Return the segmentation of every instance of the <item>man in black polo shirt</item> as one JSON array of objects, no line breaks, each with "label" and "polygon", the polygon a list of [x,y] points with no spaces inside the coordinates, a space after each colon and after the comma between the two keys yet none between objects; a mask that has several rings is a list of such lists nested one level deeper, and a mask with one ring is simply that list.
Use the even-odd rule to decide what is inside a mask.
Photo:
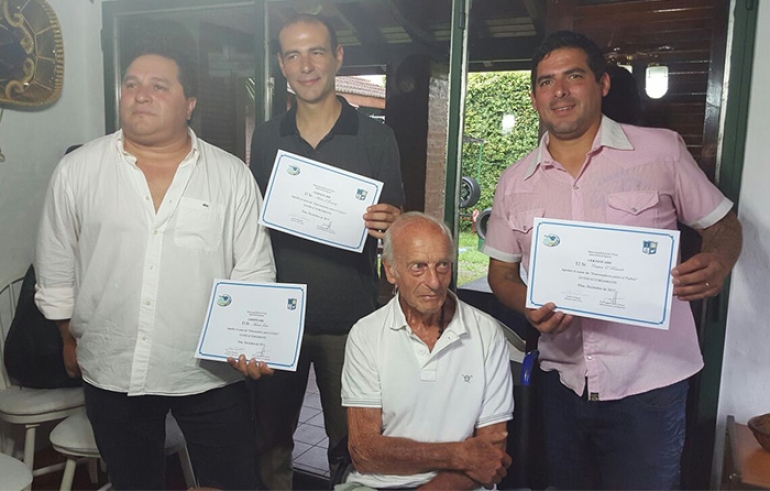
[{"label": "man in black polo shirt", "polygon": [[297,372],[277,371],[274,376],[254,382],[261,480],[267,489],[292,489],[293,434],[298,422],[308,378],[309,366],[313,363],[321,397],[330,450],[347,434],[347,424],[340,397],[342,365],[347,334],[354,323],[375,310],[379,284],[376,268],[377,240],[400,214],[404,198],[398,150],[393,133],[387,126],[359,113],[335,93],[335,76],[342,64],[343,51],[330,24],[315,16],[302,14],[286,22],[279,32],[280,51],[278,60],[283,73],[296,96],[296,104],[290,111],[256,128],[253,136],[250,167],[264,194],[278,148],[384,182],[380,203],[369,208],[364,217],[370,236],[362,253],[344,251],[271,230],[278,282],[307,284],[308,292],[305,333]]}]

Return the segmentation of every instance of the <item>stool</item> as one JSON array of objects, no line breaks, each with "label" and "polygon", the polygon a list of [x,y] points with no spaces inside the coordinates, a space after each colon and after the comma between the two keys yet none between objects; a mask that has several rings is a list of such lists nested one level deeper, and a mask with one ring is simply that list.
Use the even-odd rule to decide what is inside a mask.
[{"label": "stool", "polygon": [[2,488],[12,491],[20,491],[29,487],[32,483],[33,477],[31,472],[23,462],[14,458],[4,454],[0,454],[0,476],[2,476]]},{"label": "stool", "polygon": [[[95,459],[100,458],[91,426],[84,409],[65,419],[55,427],[50,436],[50,440],[55,450],[67,457],[65,468],[60,487],[61,491],[70,491],[73,482],[75,470],[79,457]],[[166,455],[178,454],[187,488],[196,487],[196,482],[183,434],[173,416],[169,413],[166,419],[166,430],[165,451]]]}]

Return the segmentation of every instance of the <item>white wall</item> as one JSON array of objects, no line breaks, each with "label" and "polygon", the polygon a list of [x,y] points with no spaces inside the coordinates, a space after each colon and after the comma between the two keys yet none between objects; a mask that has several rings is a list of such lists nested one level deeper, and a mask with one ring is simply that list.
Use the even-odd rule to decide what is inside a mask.
[{"label": "white wall", "polygon": [[82,143],[104,134],[103,67],[100,43],[101,15],[101,2],[84,0],[48,0],[49,5],[54,9],[62,29],[65,60],[65,69],[63,91],[59,101],[43,110],[21,111],[6,108],[0,124],[0,147],[6,158],[0,165],[0,287],[25,272],[32,259],[35,236],[44,194],[52,169],[67,147],[76,143]]},{"label": "white wall", "polygon": [[715,455],[715,470],[720,473],[725,420],[728,415],[734,415],[738,423],[745,423],[752,416],[770,412],[770,293],[770,191],[770,141],[767,136],[770,123],[770,93],[767,89],[770,85],[770,50],[765,48],[770,45],[770,2],[757,2],[759,13],[754,58],[746,149],[740,196],[739,215],[744,231],[744,244],[742,253],[733,273],[725,343],[724,359],[718,415],[717,445]]}]

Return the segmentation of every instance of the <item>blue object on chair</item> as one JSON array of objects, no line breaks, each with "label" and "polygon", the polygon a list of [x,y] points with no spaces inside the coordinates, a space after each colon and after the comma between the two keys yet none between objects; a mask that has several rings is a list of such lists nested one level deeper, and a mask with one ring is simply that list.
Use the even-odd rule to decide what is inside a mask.
[{"label": "blue object on chair", "polygon": [[538,475],[532,469],[533,464],[532,453],[532,441],[530,437],[532,433],[533,417],[532,386],[533,374],[536,369],[539,353],[536,349],[526,354],[521,364],[521,370],[519,379],[514,385],[514,397],[515,401],[514,418],[509,424],[510,437],[508,451],[514,461],[506,477],[497,489],[533,489],[533,474]]},{"label": "blue object on chair", "polygon": [[520,385],[528,387],[530,386],[531,378],[533,372],[536,365],[537,360],[539,356],[539,350],[532,350],[526,354],[522,362]]}]

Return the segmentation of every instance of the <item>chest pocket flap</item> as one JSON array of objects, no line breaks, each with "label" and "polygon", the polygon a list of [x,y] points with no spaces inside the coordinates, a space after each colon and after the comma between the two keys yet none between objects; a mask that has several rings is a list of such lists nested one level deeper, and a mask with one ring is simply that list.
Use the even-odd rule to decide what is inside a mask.
[{"label": "chest pocket flap", "polygon": [[655,207],[659,201],[659,197],[657,191],[635,191],[631,192],[626,192],[607,195],[606,200],[608,207],[620,211],[636,216],[651,208]]},{"label": "chest pocket flap", "polygon": [[545,208],[540,208],[538,209],[532,209],[512,214],[508,219],[508,223],[512,230],[522,233],[528,233],[533,226],[534,218],[543,217],[545,212]]}]

